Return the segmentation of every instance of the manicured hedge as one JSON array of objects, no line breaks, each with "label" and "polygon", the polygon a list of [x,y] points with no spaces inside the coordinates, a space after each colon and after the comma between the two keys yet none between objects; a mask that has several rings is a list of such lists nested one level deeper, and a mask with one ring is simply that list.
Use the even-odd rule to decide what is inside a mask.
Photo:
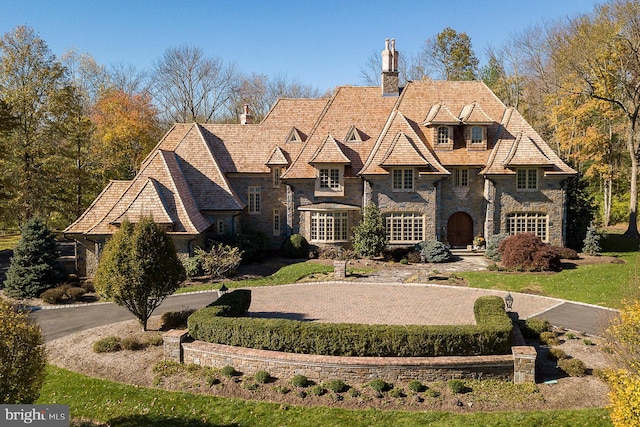
[{"label": "manicured hedge", "polygon": [[238,317],[245,316],[249,309],[251,302],[251,291],[244,289],[236,289],[234,291],[224,294],[206,307],[226,307],[223,311],[225,317]]},{"label": "manicured hedge", "polygon": [[197,340],[229,345],[286,352],[339,356],[365,356],[392,357],[506,354],[510,350],[512,324],[506,313],[499,297],[483,297],[476,304],[477,325],[434,326],[412,325],[407,326],[348,324],[304,322],[281,319],[258,319],[219,317],[207,308],[194,313],[189,319],[189,334]]}]

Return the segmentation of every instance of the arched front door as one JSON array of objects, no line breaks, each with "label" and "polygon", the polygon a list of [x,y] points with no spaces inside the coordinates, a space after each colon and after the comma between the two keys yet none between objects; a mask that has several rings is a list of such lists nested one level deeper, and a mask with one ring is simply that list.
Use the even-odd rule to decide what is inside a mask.
[{"label": "arched front door", "polygon": [[456,212],[449,217],[447,225],[447,240],[452,247],[465,247],[472,244],[474,235],[473,234],[473,220],[471,216],[464,212]]}]

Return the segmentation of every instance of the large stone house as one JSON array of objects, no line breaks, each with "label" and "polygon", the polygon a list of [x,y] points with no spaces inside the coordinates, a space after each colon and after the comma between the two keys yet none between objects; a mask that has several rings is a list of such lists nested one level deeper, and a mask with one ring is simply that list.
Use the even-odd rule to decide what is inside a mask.
[{"label": "large stone house", "polygon": [[149,214],[173,236],[178,252],[187,255],[210,239],[248,227],[272,236],[275,248],[285,236],[299,232],[315,245],[348,245],[364,205],[374,202],[384,214],[390,245],[411,245],[427,239],[446,240],[452,247],[466,247],[476,235],[530,232],[555,245],[563,245],[565,230],[565,181],[576,172],[564,163],[516,110],[505,106],[482,81],[412,81],[400,88],[398,76],[398,56],[394,41],[387,41],[382,57],[381,87],[339,87],[330,99],[279,99],[260,123],[254,123],[247,106],[238,124],[175,124],[143,162],[133,181],[111,181],[82,216],[64,231],[77,241],[78,273],[92,275],[103,244],[124,220],[134,221]]}]

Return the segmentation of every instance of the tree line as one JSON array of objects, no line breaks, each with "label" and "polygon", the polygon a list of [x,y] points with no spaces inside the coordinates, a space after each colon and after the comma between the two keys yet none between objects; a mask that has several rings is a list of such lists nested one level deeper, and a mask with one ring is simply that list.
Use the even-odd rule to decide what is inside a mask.
[{"label": "tree line", "polygon": [[88,54],[69,51],[57,58],[32,27],[18,26],[0,38],[0,229],[15,228],[34,216],[43,217],[50,227],[59,229],[67,226],[83,212],[109,180],[127,180],[133,178],[141,162],[174,122],[237,122],[244,105],[248,103],[255,118],[260,121],[278,97],[319,97],[319,90],[282,75],[271,77],[256,73],[246,74],[239,71],[234,64],[206,56],[202,49],[188,45],[170,48],[146,71],[123,65],[108,68],[99,64]]}]

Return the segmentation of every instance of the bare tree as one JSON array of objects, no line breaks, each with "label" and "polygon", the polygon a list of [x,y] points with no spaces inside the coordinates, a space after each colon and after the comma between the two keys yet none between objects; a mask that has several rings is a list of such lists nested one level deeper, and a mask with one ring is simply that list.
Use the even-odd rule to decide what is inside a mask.
[{"label": "bare tree", "polygon": [[110,85],[112,89],[119,90],[128,94],[145,94],[151,92],[149,73],[137,69],[134,65],[128,64],[118,64],[112,66],[109,71]]},{"label": "bare tree", "polygon": [[155,62],[151,78],[154,97],[158,106],[165,112],[168,120],[180,122],[210,122],[221,113],[222,108],[230,98],[232,90],[235,86],[238,75],[234,64],[225,65],[221,59],[205,57],[203,51],[197,47],[186,45],[167,49],[161,58]]}]

